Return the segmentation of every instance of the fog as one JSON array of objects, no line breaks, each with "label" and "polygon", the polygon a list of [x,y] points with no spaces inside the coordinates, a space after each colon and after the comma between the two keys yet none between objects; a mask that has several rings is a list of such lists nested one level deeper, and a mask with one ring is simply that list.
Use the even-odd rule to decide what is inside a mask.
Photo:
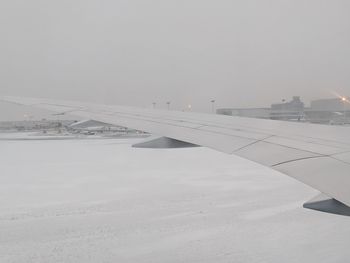
[{"label": "fog", "polygon": [[0,73],[0,95],[9,95],[68,99],[149,107],[156,101],[158,108],[166,108],[166,101],[171,101],[171,108],[180,110],[190,103],[194,111],[211,111],[210,99],[216,99],[216,107],[252,107],[265,106],[299,94],[306,103],[312,99],[333,97],[335,93],[350,95],[350,16],[350,2],[346,0],[264,0],[224,0],[212,1],[204,0],[150,1],[132,0],[63,0],[59,1],[45,0],[5,0],[0,2]]}]

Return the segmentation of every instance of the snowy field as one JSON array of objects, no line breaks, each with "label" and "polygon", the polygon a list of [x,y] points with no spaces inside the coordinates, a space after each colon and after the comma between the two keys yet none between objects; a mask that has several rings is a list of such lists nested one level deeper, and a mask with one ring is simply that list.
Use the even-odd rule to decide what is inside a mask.
[{"label": "snowy field", "polygon": [[245,160],[204,148],[161,150],[131,148],[131,144],[141,141],[134,139],[111,139],[107,140],[31,140],[17,141],[0,140],[0,263],[97,262],[143,262],[156,263],[179,262],[247,262],[340,262],[348,262],[350,255],[350,218],[303,209],[302,204],[316,195],[316,191],[290,178]]}]

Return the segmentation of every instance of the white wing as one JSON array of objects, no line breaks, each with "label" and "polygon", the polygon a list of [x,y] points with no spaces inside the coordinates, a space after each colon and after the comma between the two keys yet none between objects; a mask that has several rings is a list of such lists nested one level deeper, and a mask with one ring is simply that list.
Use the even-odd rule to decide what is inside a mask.
[{"label": "white wing", "polygon": [[69,113],[86,118],[128,127],[190,143],[208,147],[230,154],[234,154],[272,168],[296,179],[349,206],[350,205],[350,129],[345,127],[317,125],[266,120],[184,112],[155,110],[136,108],[90,104],[77,102],[61,101],[56,101],[45,99],[37,99],[6,97],[1,100],[23,105],[27,105],[45,109],[60,113]]}]

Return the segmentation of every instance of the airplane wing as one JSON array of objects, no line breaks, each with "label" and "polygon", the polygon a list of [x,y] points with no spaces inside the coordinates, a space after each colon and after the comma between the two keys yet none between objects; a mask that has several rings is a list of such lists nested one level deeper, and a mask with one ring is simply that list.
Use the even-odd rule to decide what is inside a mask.
[{"label": "airplane wing", "polygon": [[72,114],[88,119],[92,119],[135,129],[193,144],[204,146],[229,154],[233,154],[269,167],[294,178],[310,186],[350,207],[350,127],[331,126],[258,119],[186,112],[158,110],[95,104],[67,101],[61,101],[45,99],[5,97],[0,100],[13,103],[45,109],[61,114]]}]

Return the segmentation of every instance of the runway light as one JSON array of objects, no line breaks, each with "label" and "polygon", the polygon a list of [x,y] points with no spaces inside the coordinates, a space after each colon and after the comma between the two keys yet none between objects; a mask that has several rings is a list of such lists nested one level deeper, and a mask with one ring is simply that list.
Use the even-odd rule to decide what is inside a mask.
[{"label": "runway light", "polygon": [[347,101],[346,97],[342,97],[341,99],[344,103],[345,102]]}]

